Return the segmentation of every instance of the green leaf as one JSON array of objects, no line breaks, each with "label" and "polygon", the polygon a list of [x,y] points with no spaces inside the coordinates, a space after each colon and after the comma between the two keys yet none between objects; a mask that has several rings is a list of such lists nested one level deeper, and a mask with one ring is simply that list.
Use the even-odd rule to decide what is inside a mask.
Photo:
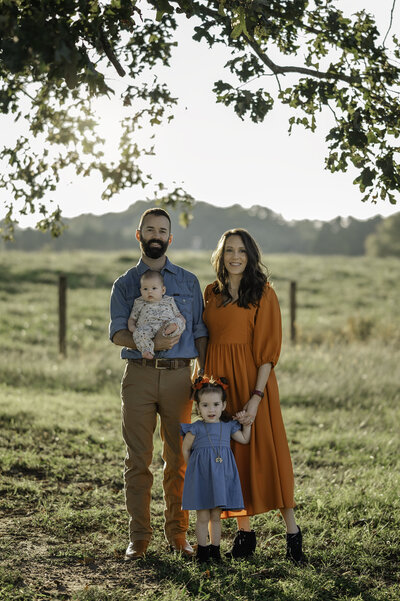
[{"label": "green leaf", "polygon": [[226,0],[220,0],[218,7],[218,14],[223,17],[226,16],[225,5]]},{"label": "green leaf", "polygon": [[232,30],[230,36],[232,39],[236,39],[240,36],[243,31],[243,27],[242,22],[238,22]]}]

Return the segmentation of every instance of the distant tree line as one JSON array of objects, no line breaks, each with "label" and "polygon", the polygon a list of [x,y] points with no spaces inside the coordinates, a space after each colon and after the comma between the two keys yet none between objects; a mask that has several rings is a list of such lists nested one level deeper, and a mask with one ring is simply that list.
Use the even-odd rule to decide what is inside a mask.
[{"label": "distant tree line", "polygon": [[366,242],[366,252],[368,255],[381,257],[390,256],[395,256],[400,257],[400,212],[380,222],[374,233],[367,237]]},{"label": "distant tree line", "polygon": [[[344,219],[340,217],[328,222],[305,220],[289,222],[265,207],[255,206],[246,210],[238,204],[227,208],[216,207],[204,202],[197,202],[194,208],[192,220],[188,228],[182,228],[179,224],[179,213],[171,210],[172,228],[174,236],[173,249],[213,250],[222,233],[226,230],[235,227],[244,227],[252,233],[265,253],[281,253],[363,255],[366,251],[374,256],[400,255],[400,213],[386,220],[378,216],[363,222],[353,218]],[[17,230],[14,242],[3,242],[2,249],[7,250],[15,249],[30,251],[47,249],[56,251],[80,249],[109,251],[129,250],[135,247],[134,235],[141,213],[151,205],[144,201],[139,201],[130,206],[125,212],[107,214],[99,216],[88,214],[67,220],[67,228],[60,238],[54,239],[50,235],[34,229]]]}]

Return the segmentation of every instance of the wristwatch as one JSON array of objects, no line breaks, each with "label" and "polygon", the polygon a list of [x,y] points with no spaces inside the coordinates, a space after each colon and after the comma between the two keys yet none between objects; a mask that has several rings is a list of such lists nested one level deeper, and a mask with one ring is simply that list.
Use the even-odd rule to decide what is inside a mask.
[{"label": "wristwatch", "polygon": [[264,396],[264,392],[263,392],[259,390],[255,389],[256,390],[253,390],[251,394],[252,396],[255,395],[259,396],[262,399]]}]

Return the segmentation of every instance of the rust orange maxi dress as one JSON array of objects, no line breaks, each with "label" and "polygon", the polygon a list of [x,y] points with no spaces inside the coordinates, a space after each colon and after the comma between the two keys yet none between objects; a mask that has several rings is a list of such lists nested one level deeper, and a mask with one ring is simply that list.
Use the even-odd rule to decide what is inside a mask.
[{"label": "rust orange maxi dress", "polygon": [[[209,334],[205,372],[209,376],[223,376],[229,378],[229,387],[227,391],[227,411],[233,415],[244,407],[255,387],[258,369],[262,364],[269,363],[276,364],[280,353],[281,341],[281,317],[279,303],[275,292],[267,283],[258,307],[241,308],[235,302],[220,307],[221,295],[215,295],[210,284],[205,289],[205,303],[204,318]],[[280,407],[278,386],[274,371],[272,369],[252,427],[250,444],[244,445],[232,441],[232,446],[239,472],[244,500],[245,510],[223,512],[222,517],[250,516],[283,507],[294,507],[294,485],[292,464]]]}]

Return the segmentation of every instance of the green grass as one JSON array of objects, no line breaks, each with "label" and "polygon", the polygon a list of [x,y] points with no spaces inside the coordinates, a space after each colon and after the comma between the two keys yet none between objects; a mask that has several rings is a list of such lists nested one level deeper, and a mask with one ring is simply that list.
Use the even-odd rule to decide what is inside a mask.
[{"label": "green grass", "polygon": [[[162,537],[162,464],[159,439],[156,433],[153,465],[152,520],[154,535],[147,559],[133,564],[124,562],[128,525],[124,504],[122,478],[124,451],[120,430],[119,383],[123,367],[118,351],[107,340],[109,291],[113,280],[130,266],[137,255],[78,253],[52,254],[8,253],[0,256],[0,599],[26,601],[50,599],[82,601],[175,600],[263,600],[292,601],[327,600],[397,601],[400,597],[399,536],[400,445],[398,433],[400,397],[399,382],[400,309],[397,297],[400,266],[398,260],[335,257],[265,256],[281,303],[284,323],[284,345],[277,369],[283,413],[295,468],[297,518],[302,527],[309,566],[300,569],[285,562],[284,527],[277,511],[252,519],[259,540],[254,559],[203,568],[170,553]],[[62,271],[69,277],[67,359],[59,357],[57,347],[57,277]],[[198,273],[203,288],[213,277],[208,255],[190,252],[173,254],[172,259]],[[291,344],[288,336],[289,280],[298,281],[297,345]],[[227,549],[236,529],[233,520],[223,521],[223,548]],[[194,542],[194,515],[188,537]]]}]

